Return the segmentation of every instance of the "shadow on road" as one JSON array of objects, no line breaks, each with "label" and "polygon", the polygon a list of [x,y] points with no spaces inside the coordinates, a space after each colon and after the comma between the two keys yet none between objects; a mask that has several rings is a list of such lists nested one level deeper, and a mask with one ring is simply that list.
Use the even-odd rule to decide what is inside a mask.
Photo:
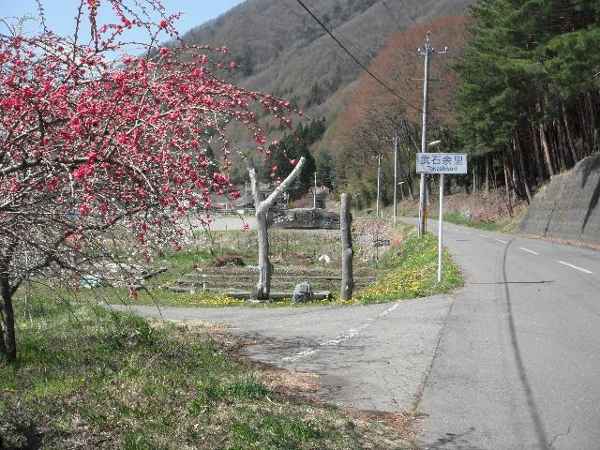
[{"label": "shadow on road", "polygon": [[505,246],[503,258],[503,266],[502,271],[508,316],[510,337],[518,373],[519,378],[524,390],[528,407],[534,426],[534,430],[540,449],[548,448],[548,442],[547,435],[542,422],[525,369],[522,356],[517,337],[512,307],[509,284],[507,277],[507,260],[508,252],[515,239],[511,239],[509,243]]},{"label": "shadow on road", "polygon": [[470,427],[467,431],[458,434],[452,433],[447,433],[444,437],[440,438],[433,443],[421,447],[428,450],[441,449],[464,450],[485,450],[481,448],[473,446],[468,443],[468,436],[475,431],[475,427]]}]

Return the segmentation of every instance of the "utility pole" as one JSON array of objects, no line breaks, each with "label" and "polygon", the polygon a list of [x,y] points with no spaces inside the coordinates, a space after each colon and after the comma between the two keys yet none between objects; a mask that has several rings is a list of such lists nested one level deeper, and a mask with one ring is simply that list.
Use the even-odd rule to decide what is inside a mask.
[{"label": "utility pole", "polygon": [[397,225],[398,207],[397,199],[398,179],[398,156],[399,138],[397,130],[394,136],[394,183],[393,200],[394,204],[393,209],[393,223],[395,227]]},{"label": "utility pole", "polygon": [[317,207],[317,199],[316,201],[317,195],[317,172],[315,169],[314,178],[314,183],[313,202],[313,209],[316,209]]},{"label": "utility pole", "polygon": [[380,209],[381,187],[381,162],[382,156],[380,153],[377,157],[378,161],[377,180],[377,190],[376,211],[376,217],[380,219]]},{"label": "utility pole", "polygon": [[[427,153],[427,127],[429,94],[428,90],[429,86],[430,57],[435,53],[444,54],[448,51],[446,46],[443,51],[437,51],[432,47],[430,38],[431,32],[427,32],[424,47],[417,50],[420,56],[424,56],[423,104],[422,113],[422,120],[421,153]],[[423,236],[426,231],[426,204],[427,198],[426,175],[422,172],[420,179],[419,214],[418,235]]]},{"label": "utility pole", "polygon": [[[424,72],[423,97],[422,120],[421,152],[424,153],[427,151],[426,145],[427,133],[428,88],[429,80],[430,57],[432,50],[430,39],[430,32],[427,32],[424,47],[418,50],[419,54],[424,56]],[[426,231],[426,222],[425,218],[426,210],[426,175],[422,172],[420,179],[419,210],[418,234],[420,237],[424,235]]]}]

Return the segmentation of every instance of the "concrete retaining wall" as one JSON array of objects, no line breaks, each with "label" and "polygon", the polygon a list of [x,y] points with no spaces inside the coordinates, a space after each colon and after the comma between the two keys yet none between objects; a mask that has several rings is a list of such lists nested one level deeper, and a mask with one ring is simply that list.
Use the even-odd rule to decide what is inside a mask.
[{"label": "concrete retaining wall", "polygon": [[570,240],[574,240],[597,244],[600,244],[600,154],[596,154],[581,161],[569,172],[553,177],[551,181],[537,193],[520,226],[520,231],[527,234]]}]

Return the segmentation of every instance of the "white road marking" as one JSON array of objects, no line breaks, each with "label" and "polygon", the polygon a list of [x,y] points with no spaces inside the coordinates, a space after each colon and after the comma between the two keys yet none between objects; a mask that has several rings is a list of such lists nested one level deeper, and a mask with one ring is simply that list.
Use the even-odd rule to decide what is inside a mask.
[{"label": "white road marking", "polygon": [[540,255],[539,253],[524,247],[520,247],[520,249],[531,254],[538,256]]},{"label": "white road marking", "polygon": [[399,306],[399,304],[397,303],[383,312],[377,317],[381,318],[384,317],[388,315],[392,312],[396,310]]},{"label": "white road marking", "polygon": [[318,349],[310,349],[298,353],[292,357],[288,357],[282,358],[282,361],[295,361],[312,355],[313,354],[317,353]]},{"label": "white road marking", "polygon": [[495,239],[496,241],[501,243],[504,244],[508,244],[508,242],[500,239]]},{"label": "white road marking", "polygon": [[[362,325],[355,329],[351,329],[336,338],[321,343],[315,348],[304,350],[292,356],[282,358],[282,362],[293,362],[313,355],[319,352],[319,348],[339,345],[357,336],[364,330],[368,328],[376,319],[374,318],[370,318]],[[385,317],[394,311],[399,307],[398,303],[395,304],[378,315],[377,319]]]},{"label": "white road marking", "polygon": [[572,268],[585,273],[588,274],[592,274],[594,273],[588,270],[574,265],[567,262],[561,261],[557,261],[561,264]]}]

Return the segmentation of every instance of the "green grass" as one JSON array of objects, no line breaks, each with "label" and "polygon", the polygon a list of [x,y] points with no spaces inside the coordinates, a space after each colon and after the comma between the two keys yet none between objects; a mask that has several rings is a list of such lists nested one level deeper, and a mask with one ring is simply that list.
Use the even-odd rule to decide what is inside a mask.
[{"label": "green grass", "polygon": [[384,256],[381,264],[384,274],[372,285],[357,293],[357,300],[363,303],[375,303],[405,299],[409,299],[445,293],[463,285],[463,279],[458,266],[454,263],[446,249],[443,255],[443,263],[442,282],[437,284],[437,266],[438,262],[437,247],[437,240],[432,234],[427,234],[421,239],[412,231],[399,247],[390,249]]},{"label": "green grass", "polygon": [[110,312],[100,307],[59,305],[39,299],[31,301],[26,309],[21,302],[17,312],[18,321],[19,361],[16,366],[0,362],[0,448],[170,449],[195,448],[220,449],[342,449],[364,448],[366,442],[377,442],[378,436],[399,436],[381,424],[375,422],[359,432],[352,420],[335,409],[292,400],[271,390],[262,380],[261,373],[234,359],[210,338],[206,330],[187,326],[149,324],[143,319]]},{"label": "green grass", "polygon": [[444,214],[444,219],[445,221],[459,225],[466,226],[488,231],[502,231],[507,222],[506,220],[501,222],[487,221],[476,221],[464,216],[464,215],[459,212],[449,212]]}]

